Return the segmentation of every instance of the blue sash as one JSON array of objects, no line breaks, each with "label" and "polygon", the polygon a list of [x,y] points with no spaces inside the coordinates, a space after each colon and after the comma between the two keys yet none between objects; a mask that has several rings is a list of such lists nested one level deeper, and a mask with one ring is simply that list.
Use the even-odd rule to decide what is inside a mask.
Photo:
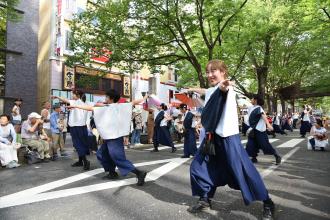
[{"label": "blue sash", "polygon": [[155,127],[160,127],[160,124],[161,122],[164,118],[165,112],[164,111],[160,111],[156,117],[155,122]]},{"label": "blue sash", "polygon": [[249,120],[250,127],[255,128],[257,125],[260,119],[262,114],[261,112],[261,108],[259,107],[256,108],[250,113]]},{"label": "blue sash", "polygon": [[185,129],[190,129],[191,127],[194,115],[190,112],[187,112],[187,113],[184,120],[183,124]]}]

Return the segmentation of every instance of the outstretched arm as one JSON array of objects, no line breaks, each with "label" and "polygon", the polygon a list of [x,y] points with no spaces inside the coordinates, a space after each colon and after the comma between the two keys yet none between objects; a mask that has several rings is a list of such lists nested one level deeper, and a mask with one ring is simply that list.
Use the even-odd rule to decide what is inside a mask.
[{"label": "outstretched arm", "polygon": [[206,89],[204,88],[190,88],[186,91],[191,92],[195,92],[200,94],[201,95],[205,95],[206,91]]},{"label": "outstretched arm", "polygon": [[146,94],[143,99],[139,99],[135,100],[132,101],[132,105],[137,105],[145,101],[146,101],[149,96],[149,95]]},{"label": "outstretched arm", "polygon": [[89,111],[93,111],[94,109],[94,107],[93,106],[85,105],[71,105],[67,107],[69,109],[76,108]]},{"label": "outstretched arm", "polygon": [[56,96],[51,96],[52,99],[58,99],[63,102],[70,104],[70,101],[67,99],[62,97]]}]

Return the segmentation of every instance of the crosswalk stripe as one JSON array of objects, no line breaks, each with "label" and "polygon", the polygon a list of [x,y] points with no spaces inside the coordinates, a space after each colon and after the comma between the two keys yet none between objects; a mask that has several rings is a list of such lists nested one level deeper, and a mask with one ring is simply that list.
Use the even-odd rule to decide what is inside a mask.
[{"label": "crosswalk stripe", "polygon": [[[279,140],[280,139],[275,139],[273,138],[268,140],[270,141],[268,142],[272,143]],[[247,140],[242,140],[241,142],[242,144],[246,144],[248,140],[246,139]]]},{"label": "crosswalk stripe", "polygon": [[299,139],[295,138],[297,139],[292,139],[276,147],[279,148],[292,148],[294,147],[301,142],[305,140],[306,139],[301,139],[300,137]]}]

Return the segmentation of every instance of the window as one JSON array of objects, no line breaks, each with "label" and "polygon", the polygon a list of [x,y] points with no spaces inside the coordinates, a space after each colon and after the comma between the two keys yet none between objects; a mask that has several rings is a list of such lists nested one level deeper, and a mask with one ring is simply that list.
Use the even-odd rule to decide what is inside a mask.
[{"label": "window", "polygon": [[122,86],[122,81],[113,80],[113,89],[120,93],[121,97],[123,95]]},{"label": "window", "polygon": [[71,31],[67,30],[65,32],[65,50],[72,50],[71,35]]},{"label": "window", "polygon": [[110,79],[106,79],[102,78],[102,82],[101,85],[102,83],[102,88],[100,88],[104,91],[106,91],[112,88],[111,83],[112,80]]}]

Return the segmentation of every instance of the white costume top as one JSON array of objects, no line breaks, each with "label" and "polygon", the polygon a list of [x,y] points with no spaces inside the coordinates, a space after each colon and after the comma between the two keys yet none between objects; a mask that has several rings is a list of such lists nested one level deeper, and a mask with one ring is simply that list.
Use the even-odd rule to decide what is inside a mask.
[{"label": "white costume top", "polygon": [[[68,125],[72,127],[75,126],[85,126],[86,124],[87,119],[88,111],[76,108],[73,109],[72,108],[69,114],[69,118]],[[81,100],[79,99],[77,100],[69,100],[71,106],[72,105],[88,105]]]},{"label": "white costume top", "polygon": [[276,115],[273,123],[276,125],[280,125],[280,120],[278,115]]},{"label": "white costume top", "polygon": [[94,120],[98,131],[103,140],[114,139],[129,135],[130,131],[131,118],[132,112],[132,103],[115,103],[102,107],[94,107]]},{"label": "white costume top", "polygon": [[304,115],[302,121],[306,121],[310,122],[310,118],[309,113],[307,110],[304,110]]},{"label": "white costume top", "polygon": [[[255,129],[261,132],[267,131],[266,130],[266,124],[262,117],[259,120],[257,125]],[[248,115],[250,116],[251,113],[254,109],[259,108],[260,108],[261,113],[264,113],[264,111],[262,107],[258,105],[254,105],[256,106],[251,106],[253,107],[249,108],[249,112]]]},{"label": "white costume top", "polygon": [[169,114],[166,112],[165,111],[164,117],[160,124],[161,128],[163,126],[167,126],[167,123],[168,121],[166,117],[169,117]]},{"label": "white costume top", "polygon": [[[215,133],[221,136],[222,137],[226,137],[234,135],[239,134],[239,126],[237,108],[236,98],[236,94],[232,86],[229,86],[226,103],[225,103],[222,114],[217,126]],[[208,101],[213,93],[218,87],[218,84],[217,86],[207,89],[205,95],[205,106]]]}]

